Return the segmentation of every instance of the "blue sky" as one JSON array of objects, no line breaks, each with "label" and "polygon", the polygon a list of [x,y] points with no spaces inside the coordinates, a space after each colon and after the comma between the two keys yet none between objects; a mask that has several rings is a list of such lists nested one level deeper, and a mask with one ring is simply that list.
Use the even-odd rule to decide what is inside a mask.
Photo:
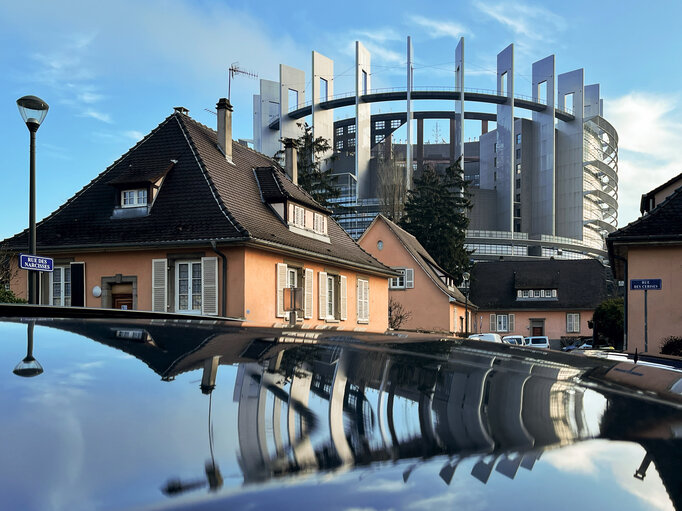
[{"label": "blue sky", "polygon": [[[1,206],[0,240],[26,228],[28,215],[28,133],[16,108],[15,99],[30,93],[50,103],[50,111],[38,133],[37,176],[38,220],[50,214],[162,121],[178,105],[186,106],[194,118],[212,127],[216,118],[204,109],[214,109],[218,98],[227,95],[227,69],[234,62],[266,79],[277,80],[279,62],[305,70],[309,80],[312,49],[335,60],[335,93],[351,91],[355,40],[360,40],[372,53],[372,87],[405,86],[405,37],[413,36],[416,86],[454,86],[454,49],[460,36],[465,36],[467,87],[494,88],[495,55],[510,43],[516,44],[516,93],[530,95],[530,65],[535,61],[555,53],[557,73],[584,67],[586,83],[600,83],[605,117],[618,129],[620,140],[620,227],[638,217],[639,196],[682,171],[676,159],[682,143],[681,70],[677,63],[682,47],[679,31],[682,3],[652,1],[644,4],[626,1],[518,2],[472,0],[445,2],[420,1],[312,3],[174,0],[119,0],[111,2],[34,0],[30,2],[0,2],[0,104],[3,189],[7,192]],[[252,95],[258,92],[258,81],[239,76],[232,85],[232,102],[235,107],[234,138],[252,138]],[[378,104],[373,111],[400,110],[404,105]]]}]

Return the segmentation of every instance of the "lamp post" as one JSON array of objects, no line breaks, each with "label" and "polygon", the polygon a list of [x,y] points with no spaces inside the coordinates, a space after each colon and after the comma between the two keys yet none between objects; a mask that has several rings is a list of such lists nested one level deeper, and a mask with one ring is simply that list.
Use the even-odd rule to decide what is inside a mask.
[{"label": "lamp post", "polygon": [[462,275],[464,283],[465,289],[465,334],[469,334],[468,325],[469,327],[468,314],[468,301],[469,287],[470,273],[465,271]]},{"label": "lamp post", "polygon": [[[28,249],[30,255],[36,255],[36,231],[35,212],[36,208],[35,201],[35,134],[43,121],[48,111],[49,107],[46,102],[35,96],[25,96],[17,100],[18,109],[30,133],[30,163],[29,208],[29,244]],[[37,304],[37,276],[35,271],[29,270],[28,276],[29,292],[29,304]]]}]

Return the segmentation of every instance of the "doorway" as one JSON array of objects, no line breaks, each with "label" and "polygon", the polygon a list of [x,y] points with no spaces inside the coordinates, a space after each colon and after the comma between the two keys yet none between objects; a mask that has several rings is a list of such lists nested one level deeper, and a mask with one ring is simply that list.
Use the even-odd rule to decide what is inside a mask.
[{"label": "doorway", "polygon": [[118,274],[112,277],[102,277],[101,282],[102,295],[101,296],[101,306],[104,308],[109,308],[129,310],[137,310],[137,276],[125,276]]},{"label": "doorway", "polygon": [[111,286],[111,292],[112,308],[116,309],[131,310],[133,309],[133,288],[132,283],[127,283],[123,284],[115,284]]},{"label": "doorway", "polygon": [[536,319],[530,318],[530,331],[532,336],[544,336],[545,318],[540,319]]}]

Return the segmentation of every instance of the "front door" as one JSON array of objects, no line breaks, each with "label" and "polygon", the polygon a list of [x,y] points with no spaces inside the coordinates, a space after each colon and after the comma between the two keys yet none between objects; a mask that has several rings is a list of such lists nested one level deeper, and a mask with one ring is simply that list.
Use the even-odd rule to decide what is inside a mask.
[{"label": "front door", "polygon": [[124,284],[115,284],[111,286],[112,308],[116,309],[133,310],[133,291],[131,283],[126,283]]},{"label": "front door", "polygon": [[532,336],[544,336],[544,325],[545,319],[530,319],[530,330]]}]

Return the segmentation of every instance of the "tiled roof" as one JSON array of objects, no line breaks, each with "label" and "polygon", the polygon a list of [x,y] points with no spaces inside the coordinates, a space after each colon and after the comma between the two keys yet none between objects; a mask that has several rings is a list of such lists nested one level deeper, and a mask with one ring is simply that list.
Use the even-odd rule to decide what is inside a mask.
[{"label": "tiled roof", "polygon": [[624,227],[610,234],[607,239],[607,243],[633,241],[668,241],[677,240],[682,241],[682,187],[679,187],[662,202],[648,213]]},{"label": "tiled roof", "polygon": [[446,271],[441,268],[438,264],[414,236],[399,226],[383,215],[379,214],[377,219],[385,222],[388,227],[397,237],[406,249],[423,269],[434,283],[445,293],[459,302],[464,303],[466,300],[463,294],[455,287],[450,287],[446,285],[440,277],[439,273],[452,278]]},{"label": "tiled roof", "polygon": [[254,170],[263,198],[266,202],[282,202],[286,200],[292,200],[300,204],[325,213],[330,214],[331,212],[319,204],[304,190],[299,187],[289,180],[284,171],[278,166],[271,166],[267,167],[259,167]]},{"label": "tiled roof", "polygon": [[[326,212],[310,196],[291,183],[271,159],[238,143],[233,143],[233,163],[228,162],[217,146],[215,132],[176,110],[147,136],[52,214],[38,224],[37,231],[38,248],[44,251],[49,249],[118,246],[170,245],[215,240],[219,242],[239,241],[270,245],[274,248],[329,258],[383,273],[391,271],[361,249],[331,217],[328,223],[329,243],[292,232],[263,200],[253,169],[266,167],[288,197]],[[109,183],[130,179],[136,168],[146,180],[172,165],[147,216],[111,219],[120,192]],[[23,250],[27,243],[27,230],[7,240],[9,248]]]},{"label": "tiled roof", "polygon": [[[501,310],[548,309],[592,309],[608,297],[607,270],[597,259],[579,260],[500,261],[476,263],[471,272],[471,298],[480,309]],[[531,289],[527,286],[534,282],[538,287],[533,289],[557,289],[557,300],[517,300],[517,289]]]}]

